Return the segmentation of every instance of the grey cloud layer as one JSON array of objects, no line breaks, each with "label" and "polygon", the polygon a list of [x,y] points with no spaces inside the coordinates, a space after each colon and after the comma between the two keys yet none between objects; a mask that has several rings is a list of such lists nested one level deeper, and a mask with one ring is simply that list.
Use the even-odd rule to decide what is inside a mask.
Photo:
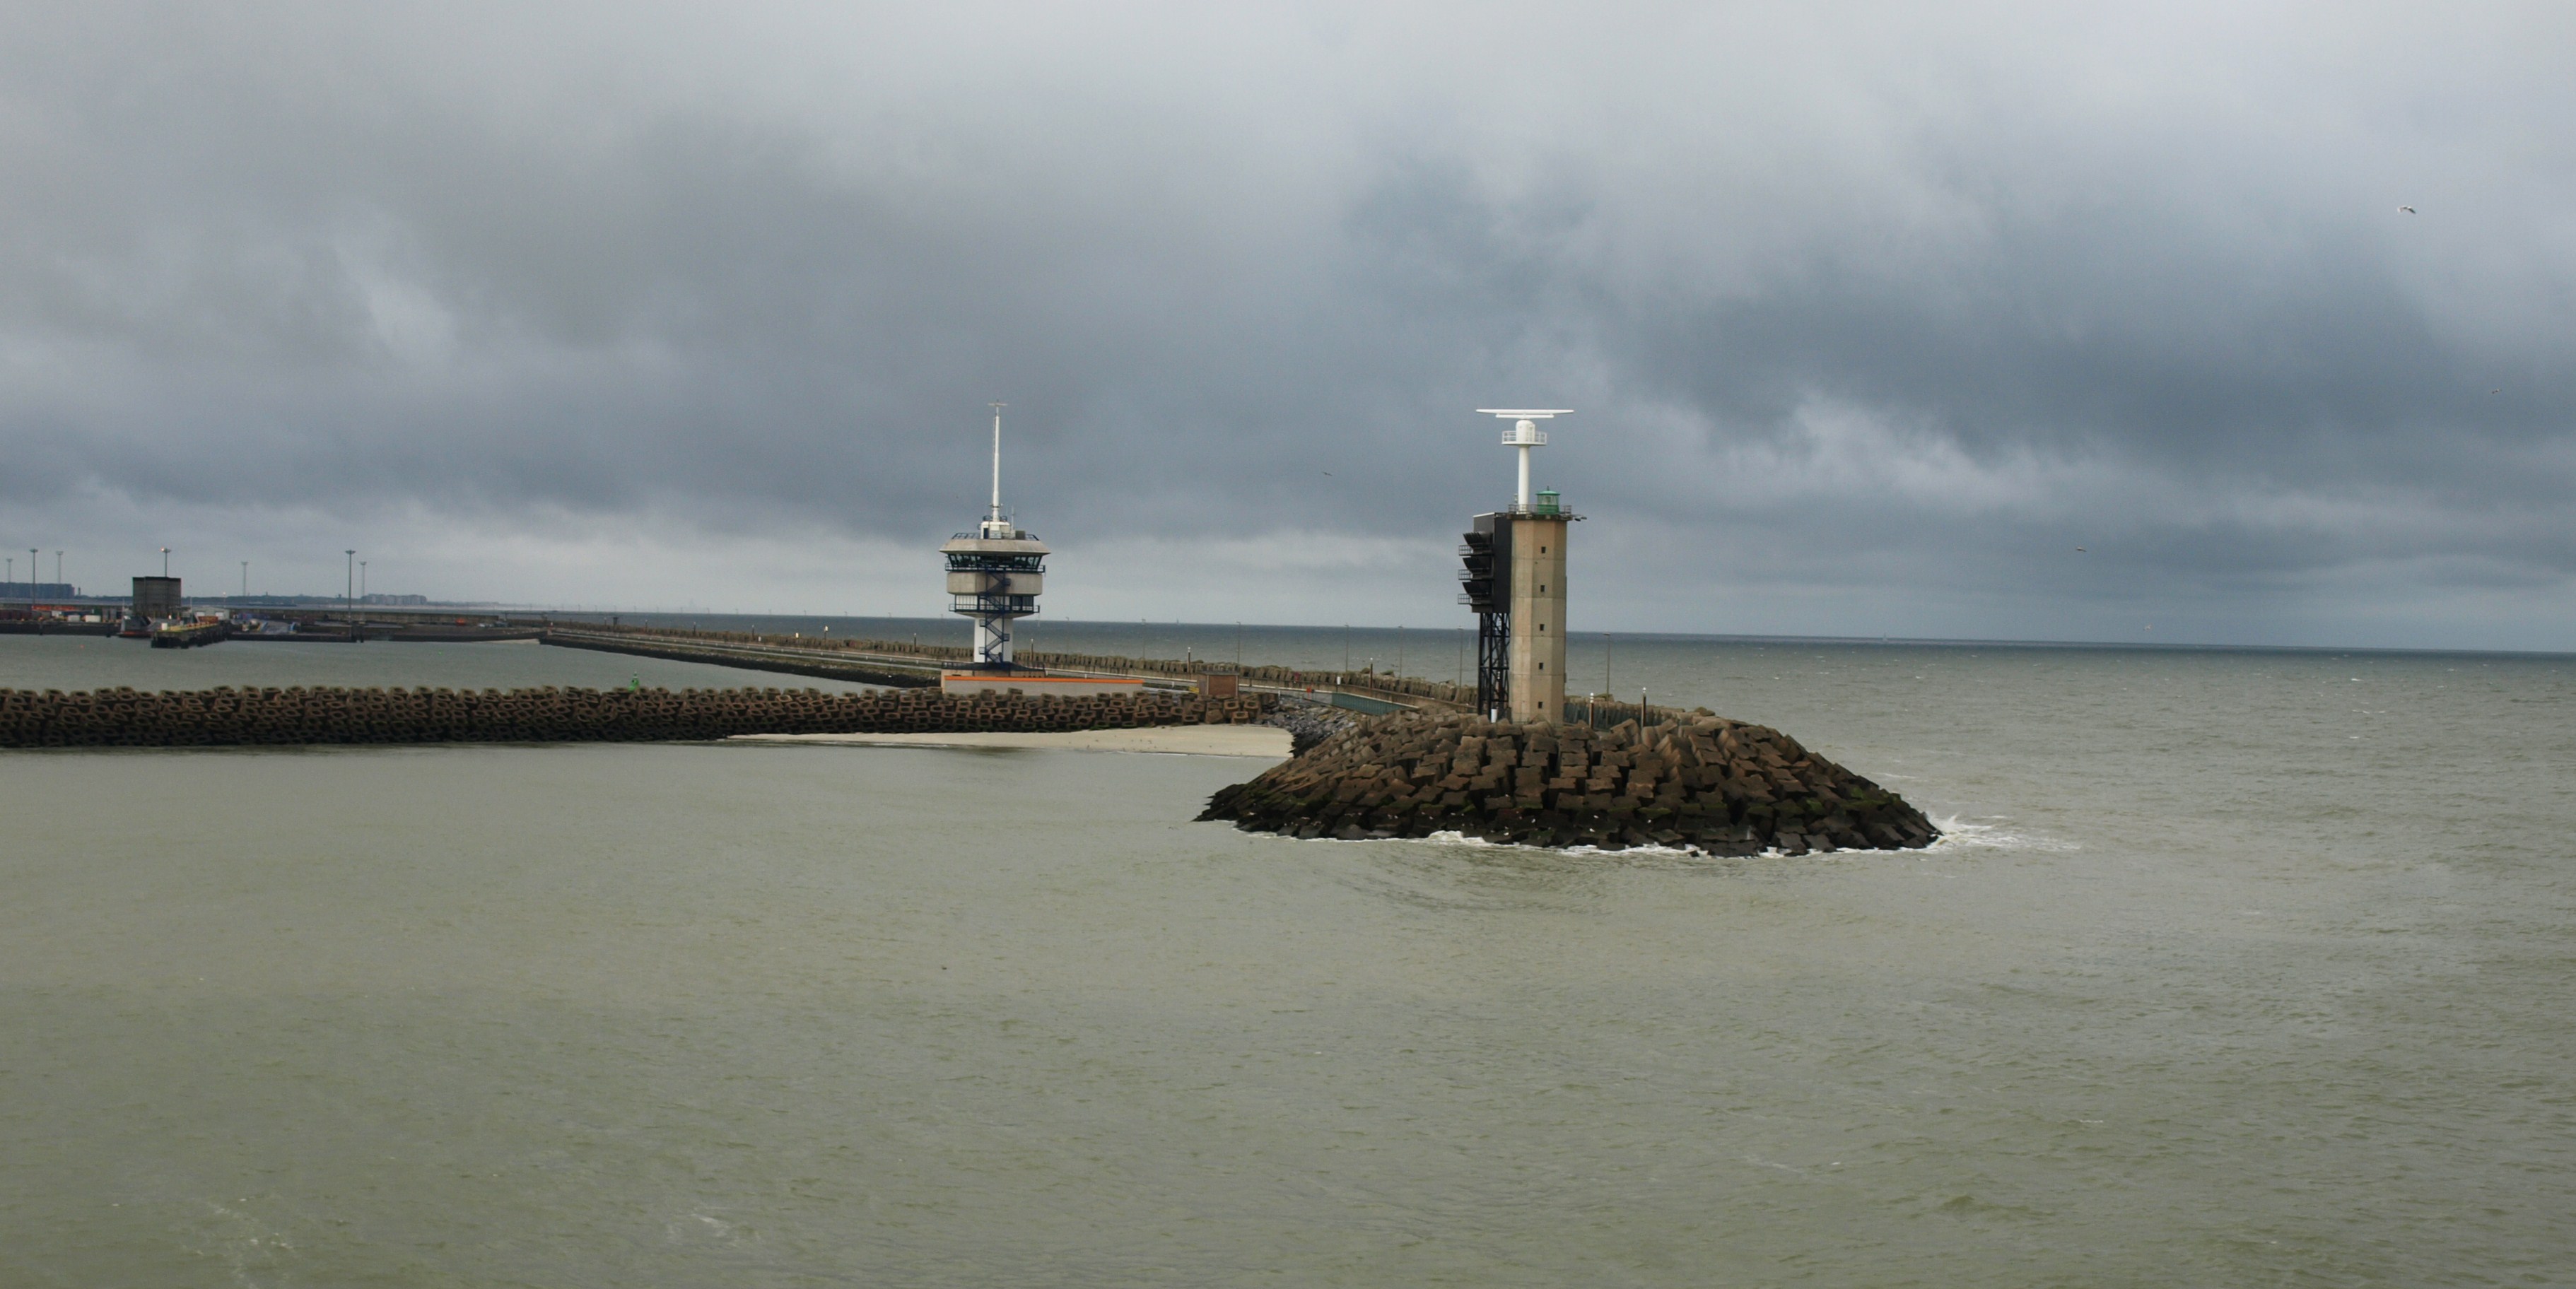
[{"label": "grey cloud layer", "polygon": [[[2154,21],[2069,17],[2057,7],[1516,9],[805,9],[204,7],[24,10],[0,21],[0,397],[0,500],[21,508],[76,491],[352,512],[398,502],[487,517],[532,504],[602,515],[680,515],[716,534],[816,526],[901,540],[954,527],[977,500],[980,403],[1014,402],[1013,492],[1054,537],[1170,539],[1309,527],[1434,541],[1500,492],[1508,464],[1466,407],[1529,399],[1578,406],[1543,463],[1590,514],[1608,603],[1663,604],[1649,627],[1727,629],[1671,616],[1697,586],[1842,588],[1811,628],[1901,632],[1946,596],[2010,602],[2007,631],[2077,634],[2101,605],[2200,610],[2239,639],[2279,634],[2278,606],[2336,596],[2403,606],[2468,585],[2517,589],[2491,612],[2568,620],[2576,271],[2569,21],[2553,8],[2500,6],[2435,19],[2353,6],[2163,11]],[[2122,577],[2063,558],[2082,543]]]}]

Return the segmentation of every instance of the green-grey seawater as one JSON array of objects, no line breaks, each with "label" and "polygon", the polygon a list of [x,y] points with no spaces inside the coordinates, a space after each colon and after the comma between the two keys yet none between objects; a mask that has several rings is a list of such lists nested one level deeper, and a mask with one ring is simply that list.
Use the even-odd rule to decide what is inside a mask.
[{"label": "green-grey seawater", "polygon": [[[1621,685],[1778,726],[1958,826],[1931,852],[1731,861],[1398,842],[1296,842],[1188,822],[1207,793],[1261,763],[1197,757],[760,745],[0,753],[0,1284],[16,1285],[1640,1284],[2039,1285],[2559,1283],[2576,1249],[2576,666],[2563,659],[1621,641]],[[311,683],[807,684],[804,680],[518,645],[270,646],[182,650],[0,637],[0,685],[190,687],[312,669]]]}]

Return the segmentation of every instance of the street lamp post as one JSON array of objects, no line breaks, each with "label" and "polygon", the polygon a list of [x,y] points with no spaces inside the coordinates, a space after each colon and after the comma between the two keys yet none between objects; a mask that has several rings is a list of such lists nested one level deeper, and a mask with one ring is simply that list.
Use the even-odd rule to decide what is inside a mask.
[{"label": "street lamp post", "polygon": [[1594,716],[1592,723],[1597,728],[1601,723],[1601,708],[1613,700],[1615,692],[1612,687],[1612,639],[1610,633],[1604,632],[1604,685],[1601,701],[1592,705]]},{"label": "street lamp post", "polygon": [[354,617],[355,581],[354,548],[344,551],[347,558],[346,581],[344,592],[344,618],[348,623],[351,636],[351,643],[358,643],[360,637]]}]

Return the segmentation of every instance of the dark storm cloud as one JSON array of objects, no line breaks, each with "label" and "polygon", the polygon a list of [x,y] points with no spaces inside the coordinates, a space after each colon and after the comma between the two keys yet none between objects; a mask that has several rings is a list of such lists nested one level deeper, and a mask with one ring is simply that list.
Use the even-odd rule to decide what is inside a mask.
[{"label": "dark storm cloud", "polygon": [[[2437,600],[2463,585],[2523,587],[2532,618],[2568,626],[2576,232],[2567,20],[2540,6],[2431,17],[2350,6],[2169,11],[2152,23],[2034,8],[1247,9],[818,9],[96,6],[25,9],[0,22],[0,450],[0,498],[29,515],[66,496],[353,515],[393,505],[496,523],[533,511],[772,536],[817,528],[911,545],[960,524],[981,498],[981,403],[1012,401],[1011,492],[1053,538],[1178,543],[1314,530],[1437,545],[1509,481],[1482,404],[1574,405],[1541,465],[1594,519],[1600,605],[1640,627],[1945,630],[1962,604],[2001,634],[2089,634],[2100,612],[2202,612],[2216,633],[2258,639]],[[1794,622],[1751,608],[1767,585],[1840,594]]]}]

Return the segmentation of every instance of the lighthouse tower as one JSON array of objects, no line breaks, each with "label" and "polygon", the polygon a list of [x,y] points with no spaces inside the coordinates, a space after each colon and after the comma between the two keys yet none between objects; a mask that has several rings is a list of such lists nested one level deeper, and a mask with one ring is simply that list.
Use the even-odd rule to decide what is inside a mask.
[{"label": "lighthouse tower", "polygon": [[1519,487],[1509,510],[1478,515],[1460,550],[1465,562],[1461,600],[1479,613],[1478,708],[1489,719],[1550,723],[1563,719],[1565,683],[1566,542],[1571,522],[1582,517],[1564,511],[1556,491],[1532,489],[1531,451],[1549,441],[1536,422],[1571,413],[1568,409],[1477,409],[1512,423],[1502,434],[1502,445],[1517,449]]},{"label": "lighthouse tower", "polygon": [[945,558],[952,611],[970,618],[974,625],[971,667],[984,670],[1012,670],[1012,623],[1019,618],[1036,614],[1048,547],[1004,516],[999,484],[1002,403],[993,402],[992,493],[987,515],[972,532],[961,532],[940,548]]}]

